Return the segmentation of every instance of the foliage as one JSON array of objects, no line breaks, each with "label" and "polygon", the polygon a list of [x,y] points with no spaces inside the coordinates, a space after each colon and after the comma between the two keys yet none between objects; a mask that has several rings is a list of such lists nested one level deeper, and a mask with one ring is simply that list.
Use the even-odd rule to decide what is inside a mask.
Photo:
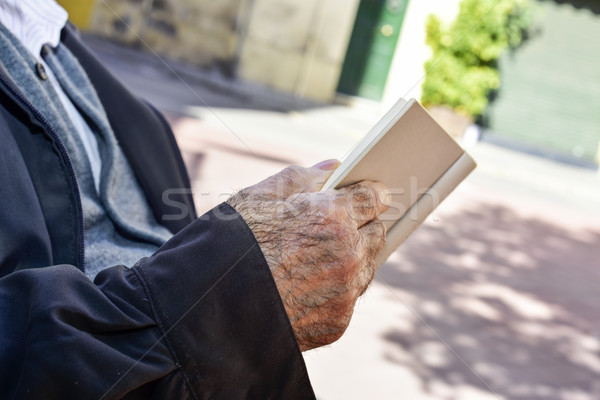
[{"label": "foliage", "polygon": [[423,86],[422,103],[427,106],[438,105],[449,106],[459,113],[473,117],[482,113],[487,104],[490,91],[499,88],[500,78],[497,66],[497,60],[507,49],[517,47],[522,41],[532,19],[528,0],[461,0],[459,14],[449,27],[444,27],[436,16],[430,15],[426,24],[427,44],[433,49],[433,56],[424,64],[427,72]]}]

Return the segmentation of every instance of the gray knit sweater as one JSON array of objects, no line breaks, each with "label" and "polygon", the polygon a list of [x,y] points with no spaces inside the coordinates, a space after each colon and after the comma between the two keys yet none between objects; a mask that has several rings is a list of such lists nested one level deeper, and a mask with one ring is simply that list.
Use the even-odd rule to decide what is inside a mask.
[{"label": "gray knit sweater", "polygon": [[51,69],[64,91],[82,115],[97,138],[102,161],[99,193],[95,189],[91,168],[83,144],[51,83],[40,79],[35,71],[36,60],[4,26],[0,23],[0,54],[4,65],[10,77],[36,109],[48,120],[66,147],[74,167],[81,196],[85,233],[85,272],[92,280],[104,267],[120,264],[131,266],[140,258],[150,255],[172,236],[170,232],[157,222],[127,160],[119,147],[102,106],[92,85],[83,69],[74,56],[62,44],[53,49],[45,47],[43,53],[44,60]]}]

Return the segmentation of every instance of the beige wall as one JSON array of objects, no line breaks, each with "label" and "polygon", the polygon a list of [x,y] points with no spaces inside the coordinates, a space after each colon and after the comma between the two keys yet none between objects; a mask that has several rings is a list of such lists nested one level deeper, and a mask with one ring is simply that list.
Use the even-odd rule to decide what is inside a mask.
[{"label": "beige wall", "polygon": [[304,97],[330,102],[334,97],[359,2],[358,0],[256,0],[251,11],[248,34],[244,40],[239,73],[242,78],[257,82]]},{"label": "beige wall", "polygon": [[159,54],[200,66],[209,67],[217,65],[231,69],[237,68],[238,77],[316,100],[329,101],[334,98],[359,0],[143,0],[133,1],[105,0],[97,4],[89,30],[125,43],[146,45]]}]

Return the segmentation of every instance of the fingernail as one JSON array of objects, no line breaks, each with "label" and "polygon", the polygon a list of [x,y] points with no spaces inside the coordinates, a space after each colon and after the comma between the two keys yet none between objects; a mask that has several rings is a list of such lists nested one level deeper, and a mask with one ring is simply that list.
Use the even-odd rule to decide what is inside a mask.
[{"label": "fingernail", "polygon": [[329,160],[323,161],[313,166],[312,168],[317,168],[321,170],[328,171],[336,169],[340,164],[340,161],[336,159],[331,159]]}]

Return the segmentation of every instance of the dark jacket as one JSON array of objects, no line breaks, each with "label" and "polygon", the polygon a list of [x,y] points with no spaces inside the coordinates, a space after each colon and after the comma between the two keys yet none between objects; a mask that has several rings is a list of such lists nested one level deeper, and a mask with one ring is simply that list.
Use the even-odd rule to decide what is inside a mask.
[{"label": "dark jacket", "polygon": [[83,273],[83,228],[81,207],[74,171],[63,146],[45,119],[32,107],[0,68],[0,398],[63,399],[209,399],[273,398],[278,399],[314,398],[304,363],[269,269],[251,230],[234,210],[225,203],[197,219],[182,159],[167,122],[156,111],[133,96],[86,49],[70,26],[63,30],[62,41],[78,59],[98,92],[114,131],[157,218],[176,235],[155,254],[129,267],[113,266],[100,273],[93,283]]}]

